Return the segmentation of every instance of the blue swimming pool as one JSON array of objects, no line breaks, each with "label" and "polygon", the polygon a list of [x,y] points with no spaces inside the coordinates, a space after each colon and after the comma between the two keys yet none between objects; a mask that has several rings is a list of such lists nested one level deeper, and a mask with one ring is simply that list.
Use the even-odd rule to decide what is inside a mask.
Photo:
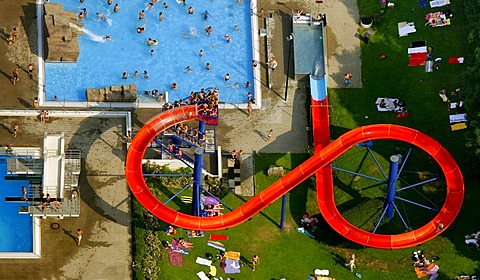
[{"label": "blue swimming pool", "polygon": [[[112,5],[108,5],[106,0],[87,0],[82,3],[73,0],[53,1],[64,4],[64,9],[79,12],[81,8],[86,8],[88,13],[83,21],[86,32],[79,37],[80,53],[77,63],[45,63],[45,84],[46,100],[53,100],[55,95],[61,101],[85,101],[85,88],[101,88],[113,85],[138,84],[139,98],[154,101],[153,97],[144,95],[143,92],[156,89],[160,92],[169,91],[169,101],[187,97],[191,91],[197,91],[203,88],[216,87],[220,88],[220,100],[229,103],[244,103],[248,101],[247,92],[253,92],[253,87],[245,88],[245,82],[253,86],[252,56],[252,45],[249,2],[225,1],[212,0],[191,2],[187,0],[185,5],[172,0],[158,1],[150,8],[146,8],[149,1],[115,0]],[[146,45],[148,38],[158,40],[158,44],[151,46]],[[135,28],[145,24],[145,32],[138,34]],[[209,25],[214,29],[209,37],[204,31]],[[171,90],[171,83],[178,83],[178,90]],[[145,19],[139,19],[139,12],[145,10]],[[114,4],[118,4],[121,9],[117,12],[113,11]],[[105,15],[105,21],[96,16],[96,12]],[[129,73],[128,79],[121,79],[124,71]],[[187,14],[190,4],[194,9],[193,14]],[[231,74],[229,81],[225,82],[224,77],[227,73]],[[146,70],[150,76],[147,80],[142,74]],[[112,40],[102,40],[107,33]],[[206,63],[210,64],[212,70],[206,71]],[[159,12],[163,12],[163,21],[159,20]],[[132,76],[136,70],[141,74],[137,77]],[[208,10],[208,18],[204,20],[204,12]],[[224,38],[226,34],[231,38],[231,43]],[[193,71],[184,70],[188,65]],[[163,8],[164,1],[169,7]],[[202,49],[203,56],[198,55]]]},{"label": "blue swimming pool", "polygon": [[0,234],[1,238],[0,245],[0,253],[11,252],[32,252],[33,248],[33,231],[32,218],[28,215],[19,214],[19,206],[25,206],[28,204],[24,202],[6,202],[5,197],[9,196],[22,197],[22,186],[28,186],[28,181],[17,181],[5,180],[5,176],[7,173],[7,163],[4,158],[0,158]]}]

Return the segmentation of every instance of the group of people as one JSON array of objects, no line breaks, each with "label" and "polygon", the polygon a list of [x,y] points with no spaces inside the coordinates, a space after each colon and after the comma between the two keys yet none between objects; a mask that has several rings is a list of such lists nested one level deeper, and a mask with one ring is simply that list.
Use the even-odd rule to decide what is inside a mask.
[{"label": "group of people", "polygon": [[[447,91],[445,87],[441,89],[439,93],[439,96],[445,104],[446,102],[448,106],[448,110],[456,110],[456,113],[461,113],[465,111],[464,108],[464,103],[460,98],[461,87],[454,90],[450,93],[450,96],[447,96]],[[452,101],[452,100],[456,100],[457,101]]]},{"label": "group of people", "polygon": [[423,251],[422,250],[418,250],[413,252],[412,251],[412,256],[411,258],[413,262],[413,265],[417,274],[417,276],[420,275],[430,275],[429,280],[433,280],[437,279],[438,275],[439,267],[435,264],[426,258]]},{"label": "group of people", "polygon": [[238,150],[233,150],[231,154],[233,160],[238,161],[241,163],[243,160],[244,151],[242,150],[236,151]]},{"label": "group of people", "polygon": [[181,124],[174,125],[167,129],[168,132],[173,133],[184,139],[185,139],[193,143],[202,145],[204,143],[205,139],[205,135],[202,133],[197,129],[191,127],[183,123],[179,123]]},{"label": "group of people", "polygon": [[477,233],[473,233],[465,236],[465,243],[468,245],[474,245],[478,251],[479,249],[480,251],[480,231],[475,232]]},{"label": "group of people", "polygon": [[45,109],[43,109],[40,114],[40,120],[42,123],[45,122],[49,121],[49,111]]}]

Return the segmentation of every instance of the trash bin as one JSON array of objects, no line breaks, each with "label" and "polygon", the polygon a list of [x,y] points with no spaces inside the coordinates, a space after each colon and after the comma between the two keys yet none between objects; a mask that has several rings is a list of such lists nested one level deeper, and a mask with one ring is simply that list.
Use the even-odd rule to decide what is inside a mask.
[{"label": "trash bin", "polygon": [[371,27],[373,23],[373,21],[371,17],[362,17],[360,23],[361,27],[365,29],[367,29]]}]

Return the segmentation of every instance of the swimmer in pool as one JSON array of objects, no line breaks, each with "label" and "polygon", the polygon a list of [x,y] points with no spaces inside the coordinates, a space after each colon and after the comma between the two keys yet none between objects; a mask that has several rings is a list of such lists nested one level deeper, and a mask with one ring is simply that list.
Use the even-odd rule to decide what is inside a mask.
[{"label": "swimmer in pool", "polygon": [[204,30],[207,35],[210,36],[212,34],[213,30],[212,26],[209,26]]},{"label": "swimmer in pool", "polygon": [[188,14],[190,14],[190,15],[194,13],[194,9],[191,5],[188,9]]},{"label": "swimmer in pool", "polygon": [[158,44],[158,40],[154,39],[148,38],[147,43],[148,46],[156,45]]},{"label": "swimmer in pool", "polygon": [[224,36],[224,37],[227,41],[228,42],[230,43],[232,39],[231,40],[231,36],[230,38],[228,34],[227,34],[225,35]]},{"label": "swimmer in pool", "polygon": [[109,34],[107,34],[102,38],[105,40],[111,40],[111,38]]},{"label": "swimmer in pool", "polygon": [[105,14],[101,13],[96,13],[97,18],[101,19],[101,20],[106,22],[107,20],[107,16]]},{"label": "swimmer in pool", "polygon": [[136,28],[138,34],[139,33],[143,33],[145,30],[146,24],[144,24],[141,26]]},{"label": "swimmer in pool", "polygon": [[238,82],[237,82],[232,85],[227,86],[233,88],[238,88],[239,86]]},{"label": "swimmer in pool", "polygon": [[203,19],[203,20],[205,23],[210,15],[206,9],[204,13],[202,13]]},{"label": "swimmer in pool", "polygon": [[184,69],[185,72],[193,72],[193,70],[190,66],[186,66]]},{"label": "swimmer in pool", "polygon": [[209,71],[211,70],[210,64],[208,63],[206,63],[206,70]]},{"label": "swimmer in pool", "polygon": [[163,21],[163,18],[164,16],[162,12],[160,12],[159,15],[159,21]]}]

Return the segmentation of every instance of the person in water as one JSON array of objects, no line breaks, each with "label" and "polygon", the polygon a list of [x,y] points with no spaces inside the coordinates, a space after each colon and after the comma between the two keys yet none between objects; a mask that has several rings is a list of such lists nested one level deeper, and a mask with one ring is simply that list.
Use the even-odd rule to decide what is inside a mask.
[{"label": "person in water", "polygon": [[202,13],[202,14],[204,22],[206,22],[208,18],[210,15],[206,9],[204,13]]}]

